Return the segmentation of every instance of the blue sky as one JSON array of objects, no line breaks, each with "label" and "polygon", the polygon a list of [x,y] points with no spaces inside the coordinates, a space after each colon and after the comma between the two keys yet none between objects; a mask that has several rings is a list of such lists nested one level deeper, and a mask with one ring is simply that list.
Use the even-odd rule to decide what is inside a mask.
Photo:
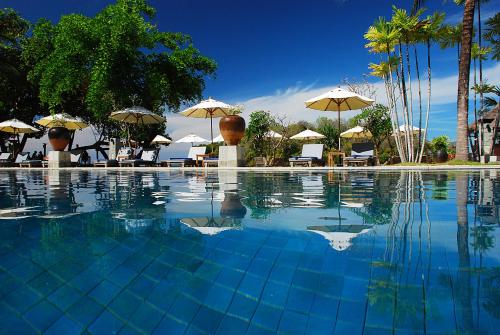
[{"label": "blue sky", "polygon": [[[280,115],[288,115],[291,122],[301,118],[312,120],[325,114],[304,109],[302,101],[341,83],[343,78],[360,78],[368,72],[367,64],[379,60],[365,49],[363,35],[371,23],[379,16],[391,17],[391,3],[408,8],[412,1],[350,0],[260,0],[246,1],[224,0],[149,0],[157,10],[157,15],[154,19],[160,30],[182,32],[192,36],[195,46],[218,63],[217,78],[208,80],[204,94],[229,103],[244,103],[246,116],[255,109],[265,109]],[[455,77],[457,72],[456,50],[441,50],[436,47],[433,51],[433,76],[436,80],[435,90],[436,98],[431,117],[430,137],[444,133],[454,139],[456,110],[453,98],[456,91]],[[62,14],[75,13],[93,15],[112,1],[86,0],[9,0],[1,2],[3,7],[12,7],[33,22],[42,16],[56,22]],[[192,131],[208,137],[208,131],[204,120],[186,123],[181,117],[167,115],[169,122],[168,130],[176,138]],[[457,23],[461,19],[462,8],[454,5],[453,1],[427,0],[428,13],[438,10],[446,12],[449,22]],[[500,72],[498,64],[486,61],[485,68],[491,82],[498,83]],[[500,0],[492,0],[482,6],[483,18],[491,17],[500,6]],[[382,92],[379,100],[383,102]]]}]

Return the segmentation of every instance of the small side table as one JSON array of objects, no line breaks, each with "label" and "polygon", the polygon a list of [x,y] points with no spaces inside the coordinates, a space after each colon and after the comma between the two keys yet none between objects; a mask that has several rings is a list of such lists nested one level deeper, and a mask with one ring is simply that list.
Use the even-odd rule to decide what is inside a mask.
[{"label": "small side table", "polygon": [[196,157],[196,161],[195,163],[198,168],[199,164],[198,166],[200,159],[201,161],[201,166],[203,166],[203,162],[204,158],[206,158],[210,157],[210,154],[197,154]]},{"label": "small side table", "polygon": [[341,151],[330,151],[329,153],[328,151],[327,166],[333,167],[334,165],[334,158],[337,156],[341,157],[342,160],[342,162],[345,157],[345,153]]}]

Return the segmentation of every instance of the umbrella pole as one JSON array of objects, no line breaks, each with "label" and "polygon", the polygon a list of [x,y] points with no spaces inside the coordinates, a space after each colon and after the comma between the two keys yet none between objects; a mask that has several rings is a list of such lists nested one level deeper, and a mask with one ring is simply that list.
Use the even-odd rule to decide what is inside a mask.
[{"label": "umbrella pole", "polygon": [[210,113],[211,127],[211,137],[212,151],[213,149],[213,118],[212,113]]},{"label": "umbrella pole", "polygon": [[338,142],[338,150],[341,151],[341,139],[340,135],[341,131],[340,126],[341,125],[340,122],[340,106],[338,103],[338,129],[339,133]]}]

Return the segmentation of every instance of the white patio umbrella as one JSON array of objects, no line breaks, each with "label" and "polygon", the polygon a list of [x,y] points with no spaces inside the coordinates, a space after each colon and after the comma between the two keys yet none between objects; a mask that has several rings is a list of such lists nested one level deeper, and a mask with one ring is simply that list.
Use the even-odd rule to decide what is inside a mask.
[{"label": "white patio umbrella", "polygon": [[173,141],[172,140],[166,137],[161,135],[157,135],[151,142],[151,144],[169,144]]},{"label": "white patio umbrella", "polygon": [[228,115],[232,115],[237,112],[235,107],[220,101],[211,98],[201,101],[200,103],[189,108],[179,113],[187,117],[202,118],[210,118],[211,132],[211,140],[213,144],[213,118],[223,117]]},{"label": "white patio umbrella", "polygon": [[191,143],[192,145],[195,143],[209,143],[211,142],[197,135],[193,134],[190,134],[174,142],[177,143]]},{"label": "white patio umbrella", "polygon": [[[340,112],[342,111],[355,110],[370,106],[374,101],[374,100],[360,95],[356,93],[338,87],[312,99],[306,101],[305,103],[307,108],[324,111],[338,111],[338,127],[340,131]],[[340,151],[340,135],[338,141]]]},{"label": "white patio umbrella", "polygon": [[356,126],[356,127],[350,129],[346,131],[341,133],[340,135],[342,138],[359,139],[367,139],[372,138],[372,135],[370,131],[360,126]]},{"label": "white patio umbrella", "polygon": [[80,118],[72,116],[66,113],[60,113],[58,114],[50,115],[40,119],[36,123],[43,126],[48,128],[59,127],[63,127],[69,130],[80,130],[89,126]]},{"label": "white patio umbrella", "polygon": [[[402,125],[399,127],[399,131],[400,135],[404,135],[407,131],[407,130],[411,129],[411,135],[418,135],[420,131],[420,128],[419,128],[415,126],[410,126]],[[421,130],[422,133],[426,131],[425,129],[421,129]],[[393,133],[392,136],[396,136],[397,135]]]},{"label": "white patio umbrella", "polygon": [[215,143],[224,142],[224,140],[221,134],[219,134],[219,135],[214,138],[213,137],[213,142]]},{"label": "white patio umbrella", "polygon": [[324,138],[326,136],[317,132],[307,129],[289,138],[294,139],[301,139],[305,140],[316,139]]},{"label": "white patio umbrella", "polygon": [[271,130],[266,133],[265,137],[270,138],[281,138],[284,137],[280,134],[272,130]]},{"label": "white patio umbrella", "polygon": [[0,131],[13,134],[26,134],[39,132],[40,130],[19,120],[15,119],[10,119],[12,120],[7,120],[0,123]]}]

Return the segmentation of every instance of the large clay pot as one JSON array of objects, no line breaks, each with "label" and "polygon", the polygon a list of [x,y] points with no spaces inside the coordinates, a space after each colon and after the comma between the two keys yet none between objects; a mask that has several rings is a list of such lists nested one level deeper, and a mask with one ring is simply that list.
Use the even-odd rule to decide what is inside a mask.
[{"label": "large clay pot", "polygon": [[236,145],[240,142],[244,135],[245,127],[245,120],[241,117],[237,115],[231,115],[221,118],[219,124],[220,132],[225,141],[227,145]]},{"label": "large clay pot", "polygon": [[64,151],[64,150],[69,143],[71,137],[70,133],[68,129],[63,127],[54,127],[49,129],[48,134],[49,141],[55,151]]}]

